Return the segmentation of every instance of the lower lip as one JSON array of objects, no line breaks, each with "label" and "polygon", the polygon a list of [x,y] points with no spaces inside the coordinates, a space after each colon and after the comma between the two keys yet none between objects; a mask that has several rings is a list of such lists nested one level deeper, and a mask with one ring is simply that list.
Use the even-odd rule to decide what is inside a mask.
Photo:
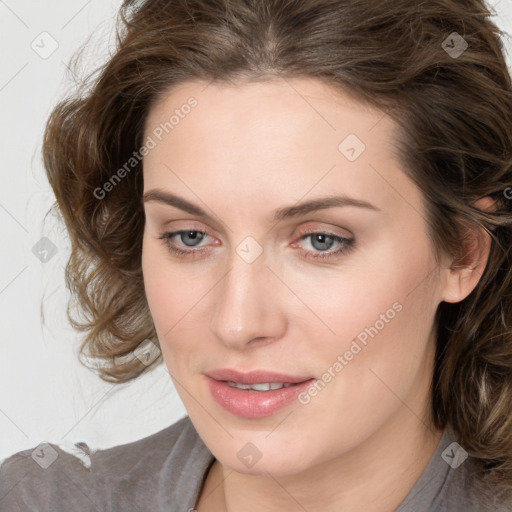
[{"label": "lower lip", "polygon": [[243,390],[229,386],[226,382],[217,380],[207,377],[210,391],[214,399],[227,411],[236,416],[255,419],[270,416],[290,404],[313,383],[315,379],[311,379],[302,383],[280,389],[265,391]]}]

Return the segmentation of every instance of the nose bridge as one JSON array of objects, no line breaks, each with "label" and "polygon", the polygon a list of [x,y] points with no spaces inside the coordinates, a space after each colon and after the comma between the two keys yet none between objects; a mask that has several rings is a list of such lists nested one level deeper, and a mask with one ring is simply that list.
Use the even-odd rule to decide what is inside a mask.
[{"label": "nose bridge", "polygon": [[265,259],[262,255],[252,262],[247,262],[238,254],[234,252],[229,262],[229,270],[216,288],[213,311],[210,321],[210,328],[219,340],[232,348],[242,348],[256,338],[269,338],[281,336],[284,325],[284,318],[277,302],[277,295],[271,294],[270,286],[271,274],[266,267]]}]

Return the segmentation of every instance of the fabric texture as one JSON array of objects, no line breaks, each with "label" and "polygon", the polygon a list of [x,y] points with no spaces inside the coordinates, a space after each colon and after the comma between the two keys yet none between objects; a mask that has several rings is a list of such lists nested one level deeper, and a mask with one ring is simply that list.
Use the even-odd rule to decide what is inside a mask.
[{"label": "fabric texture", "polygon": [[[214,458],[197,433],[187,415],[174,424],[154,434],[131,443],[92,452],[85,443],[76,444],[74,454],[53,443],[42,444],[35,448],[22,451],[4,460],[0,467],[0,512],[68,512],[74,510],[85,512],[193,512],[204,480]],[[428,465],[412,489],[395,512],[511,512],[512,508],[501,505],[496,500],[483,497],[466,484],[466,477],[471,465],[471,457],[463,461],[465,452],[459,449],[452,431],[447,429]]]}]

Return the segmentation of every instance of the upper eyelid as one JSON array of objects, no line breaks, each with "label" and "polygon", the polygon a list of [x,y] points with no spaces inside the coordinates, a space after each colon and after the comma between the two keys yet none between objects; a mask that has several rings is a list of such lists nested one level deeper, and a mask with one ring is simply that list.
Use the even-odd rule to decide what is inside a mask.
[{"label": "upper eyelid", "polygon": [[[204,232],[211,237],[210,232],[218,233],[217,229],[208,227],[208,228],[199,227],[191,223],[197,222],[203,224],[199,221],[195,221],[191,219],[183,219],[179,220],[174,220],[167,222],[165,222],[161,230],[168,232],[191,231],[197,231]],[[294,229],[295,232],[300,231],[302,235],[309,234],[320,233],[329,234],[345,238],[350,238],[354,236],[349,229],[340,227],[332,228],[326,228],[314,226],[315,227],[302,227],[304,226]],[[168,225],[177,222],[190,223],[181,229],[181,227],[171,228]],[[305,222],[308,224],[315,222],[319,222],[321,224],[329,224],[329,222],[321,221],[310,221]],[[348,234],[340,234],[336,232],[336,229],[342,229]]]}]

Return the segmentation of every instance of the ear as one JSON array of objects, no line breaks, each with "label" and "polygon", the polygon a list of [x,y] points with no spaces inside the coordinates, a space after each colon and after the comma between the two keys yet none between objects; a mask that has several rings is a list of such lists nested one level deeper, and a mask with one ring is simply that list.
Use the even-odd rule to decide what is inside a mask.
[{"label": "ear", "polygon": [[[471,293],[478,283],[484,271],[488,259],[491,243],[491,239],[488,233],[484,230],[475,226],[470,229],[466,234],[464,244],[464,253],[457,258],[452,258],[448,263],[448,268],[445,268],[446,276],[446,281],[442,296],[443,301],[453,303],[459,302],[464,299]],[[495,211],[496,206],[495,200],[487,196],[474,203],[475,208],[487,211]]]}]

